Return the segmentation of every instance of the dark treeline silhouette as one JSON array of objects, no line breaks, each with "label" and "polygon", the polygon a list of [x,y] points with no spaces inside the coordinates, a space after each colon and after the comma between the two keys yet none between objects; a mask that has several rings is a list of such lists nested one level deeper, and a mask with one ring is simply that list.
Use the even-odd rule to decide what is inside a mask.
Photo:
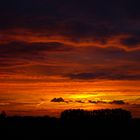
[{"label": "dark treeline silhouette", "polygon": [[47,116],[41,117],[35,117],[27,116],[23,117],[17,116],[8,117],[4,111],[0,113],[0,133],[1,137],[5,136],[5,139],[55,139],[69,139],[67,138],[76,139],[92,139],[94,140],[102,138],[106,139],[126,139],[126,137],[133,138],[131,139],[139,138],[140,124],[140,119],[136,119],[132,118],[131,113],[128,111],[121,109],[111,109],[99,110],[89,111],[78,109],[75,110],[71,109],[70,110],[66,110],[61,113],[60,118],[51,117]]},{"label": "dark treeline silhouette", "polygon": [[94,120],[99,121],[103,121],[101,120],[108,121],[106,120],[111,121],[116,121],[114,120],[119,121],[117,120],[122,121],[126,121],[132,119],[131,113],[128,111],[121,109],[106,109],[100,110],[86,111],[82,109],[73,110],[69,109],[71,110],[66,110],[61,113],[61,118],[62,120],[71,121],[76,121],[74,120],[78,121],[82,120],[83,121],[96,121]]}]

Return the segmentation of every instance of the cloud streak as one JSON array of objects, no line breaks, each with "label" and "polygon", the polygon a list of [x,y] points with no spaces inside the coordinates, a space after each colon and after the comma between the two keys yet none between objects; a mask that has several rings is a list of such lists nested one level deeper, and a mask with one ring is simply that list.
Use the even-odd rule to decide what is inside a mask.
[{"label": "cloud streak", "polygon": [[109,102],[105,101],[94,101],[90,100],[87,102],[95,104],[110,104],[121,105],[125,105],[129,103],[124,102],[126,101],[120,100],[114,100]]},{"label": "cloud streak", "polygon": [[102,80],[100,79],[106,80],[104,79],[111,80],[140,80],[140,74],[136,74],[118,73],[117,71],[113,71],[109,70],[111,71],[107,70],[109,71],[101,71],[103,72],[99,71],[96,71],[92,73],[82,73],[70,74],[66,76],[73,80],[95,80],[99,79]]}]

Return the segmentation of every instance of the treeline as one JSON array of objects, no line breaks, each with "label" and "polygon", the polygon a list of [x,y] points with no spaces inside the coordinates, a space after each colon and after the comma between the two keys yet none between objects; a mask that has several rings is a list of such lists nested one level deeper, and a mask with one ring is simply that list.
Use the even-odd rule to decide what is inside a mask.
[{"label": "treeline", "polygon": [[122,121],[131,120],[132,118],[131,113],[129,111],[121,109],[109,109],[97,110],[89,111],[81,109],[77,109],[75,110],[69,109],[71,110],[66,110],[61,113],[61,117],[59,117],[63,120],[70,121],[74,121],[74,120],[78,121],[80,120],[84,121],[88,120],[90,121],[94,120],[99,121],[103,120],[118,121]]},{"label": "treeline", "polygon": [[[81,120],[81,119],[86,121],[86,120],[90,119],[88,120],[128,120],[132,119],[132,117],[131,112],[127,111],[128,110],[118,109],[109,109],[95,110],[91,111],[80,109],[68,109],[70,110],[65,110],[61,113],[60,118],[60,120],[71,121],[77,120]],[[45,119],[52,118],[48,116],[40,117],[34,117],[30,116],[20,117],[21,116],[8,117],[5,111],[2,111],[0,114],[0,121],[7,118],[26,118],[27,119],[31,118],[29,119],[38,118],[47,118]]]},{"label": "treeline", "polygon": [[67,139],[67,137],[71,138],[82,139],[82,138],[87,139],[87,137],[93,137],[94,135],[94,139],[98,137],[98,138],[103,136],[108,138],[109,140],[109,136],[112,140],[112,136],[118,137],[122,139],[127,137],[126,136],[132,137],[134,140],[134,136],[139,137],[140,123],[140,119],[133,119],[130,112],[126,110],[120,109],[111,109],[97,110],[89,111],[80,109],[76,109],[76,110],[71,109],[69,110],[65,110],[61,113],[60,118],[51,117],[47,116],[41,117],[34,117],[30,116],[20,117],[18,116],[8,117],[4,111],[0,113],[0,129],[1,135],[3,135],[9,139],[9,137],[13,139],[17,139],[21,138],[21,136],[25,139],[36,138],[41,139],[51,137],[51,139],[55,138],[56,139]]}]

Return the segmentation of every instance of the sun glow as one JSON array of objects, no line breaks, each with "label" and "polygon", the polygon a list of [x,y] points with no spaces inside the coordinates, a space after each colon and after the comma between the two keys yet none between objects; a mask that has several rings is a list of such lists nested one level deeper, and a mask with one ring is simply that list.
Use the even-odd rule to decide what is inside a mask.
[{"label": "sun glow", "polygon": [[92,98],[97,95],[92,95],[85,92],[81,94],[69,95],[69,98],[76,99],[83,99]]}]

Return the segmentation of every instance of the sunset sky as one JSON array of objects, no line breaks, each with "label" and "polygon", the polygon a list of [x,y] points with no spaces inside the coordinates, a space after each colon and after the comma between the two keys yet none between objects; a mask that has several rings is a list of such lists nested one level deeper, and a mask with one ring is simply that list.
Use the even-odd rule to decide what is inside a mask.
[{"label": "sunset sky", "polygon": [[62,110],[72,108],[81,108],[90,110],[106,108],[123,108],[131,111],[134,117],[140,117],[140,2],[137,0],[5,0],[0,2],[0,111],[5,110],[10,115],[42,115],[59,116],[59,114]]}]

